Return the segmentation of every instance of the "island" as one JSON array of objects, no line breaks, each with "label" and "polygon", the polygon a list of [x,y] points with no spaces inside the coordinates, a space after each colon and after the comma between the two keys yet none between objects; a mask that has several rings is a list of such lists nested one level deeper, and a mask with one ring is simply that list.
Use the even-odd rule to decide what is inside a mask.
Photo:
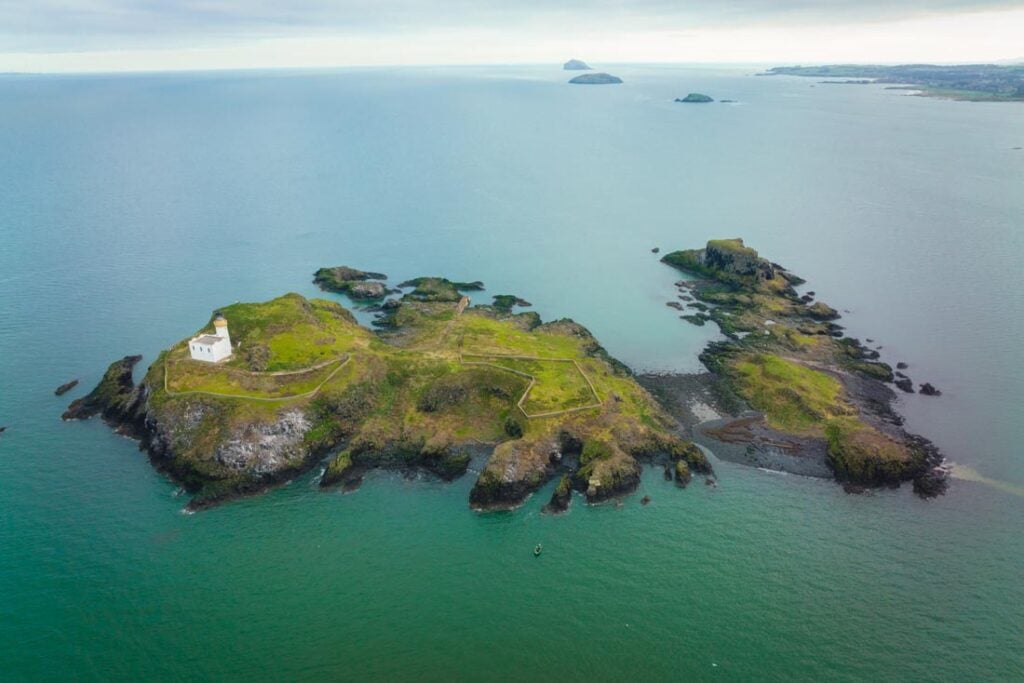
[{"label": "island", "polygon": [[582,74],[573,78],[568,82],[571,84],[620,84],[624,81],[617,77],[603,72]]},{"label": "island", "polygon": [[[352,489],[371,468],[416,471],[448,481],[465,475],[472,461],[478,474],[468,500],[474,509],[515,507],[548,481],[559,478],[548,509],[563,510],[575,494],[594,504],[635,490],[643,463],[655,463],[682,486],[696,474],[712,477],[712,467],[701,449],[679,435],[679,425],[621,364],[609,355],[585,327],[569,319],[542,322],[535,312],[512,312],[530,304],[516,295],[498,295],[492,303],[473,304],[466,292],[480,292],[484,284],[422,276],[399,284],[404,293],[381,303],[372,329],[359,324],[348,310],[335,301],[287,294],[263,303],[236,303],[221,308],[197,334],[164,350],[136,385],[132,373],[141,356],[128,356],[111,364],[94,390],[68,407],[64,419],[85,419],[98,414],[120,433],[138,439],[154,466],[180,484],[192,496],[187,508],[198,509],[265,490],[321,466],[320,487]],[[384,275],[338,266],[317,271],[317,281],[328,289],[352,294],[352,283],[383,280]],[[217,362],[206,361],[197,347],[225,343],[231,354]]]},{"label": "island", "polygon": [[[805,282],[782,267],[763,258],[740,239],[710,240],[704,248],[670,252],[660,260],[696,278],[677,282],[677,287],[692,313],[684,317],[700,324],[713,320],[727,339],[710,343],[699,357],[710,373],[705,400],[716,408],[721,418],[691,422],[692,438],[722,457],[755,466],[835,478],[851,490],[913,482],[914,491],[927,498],[944,491],[946,476],[938,449],[926,439],[906,432],[892,405],[896,395],[888,385],[896,379],[892,367],[878,360],[880,353],[843,334],[837,311],[809,294],[799,295],[795,288]],[[670,409],[688,400],[695,389],[687,384],[680,392],[656,377],[645,383]]]},{"label": "island", "polygon": [[575,59],[571,59],[563,64],[563,70],[591,70],[591,68],[588,64],[581,60]]},{"label": "island", "polygon": [[713,98],[707,95],[699,93],[690,93],[684,98],[676,98],[674,101],[678,103],[709,103],[714,102]]},{"label": "island", "polygon": [[1024,65],[939,65],[917,64],[891,66],[846,64],[838,65],[775,67],[760,75],[772,76],[783,75],[823,78],[850,84],[863,84],[865,79],[878,83],[897,84],[893,87],[917,90],[921,95],[971,101],[1024,101]]}]

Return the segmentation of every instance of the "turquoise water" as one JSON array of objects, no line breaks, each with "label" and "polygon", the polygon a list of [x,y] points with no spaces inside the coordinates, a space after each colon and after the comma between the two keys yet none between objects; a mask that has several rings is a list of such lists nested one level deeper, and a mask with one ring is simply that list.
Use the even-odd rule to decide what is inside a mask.
[{"label": "turquoise water", "polygon": [[[823,86],[809,80],[754,78],[752,70],[621,66],[622,87],[569,88],[561,71],[536,67],[77,77],[4,77],[0,86],[0,375],[0,474],[0,678],[7,679],[604,679],[1010,679],[1024,677],[1024,477],[1022,465],[1024,378],[1018,344],[1024,329],[1019,263],[1024,251],[1024,121],[1019,106],[931,101],[873,87]],[[513,292],[531,300],[545,318],[571,316],[590,327],[611,352],[637,369],[696,370],[696,354],[715,332],[686,325],[666,306],[675,277],[649,251],[699,245],[710,237],[737,235],[806,278],[823,299],[842,310],[852,334],[876,338],[887,361],[907,360],[914,378],[943,388],[942,398],[904,397],[909,426],[933,438],[951,459],[995,483],[956,480],[946,497],[925,503],[904,490],[849,497],[833,484],[716,462],[721,485],[678,491],[653,471],[621,506],[580,506],[557,518],[540,514],[548,489],[512,513],[477,515],[466,504],[472,476],[450,485],[376,472],[355,494],[321,493],[313,472],[265,496],[186,516],[183,499],[134,447],[98,422],[62,424],[61,409],[95,382],[110,361],[130,352],[147,356],[194,330],[217,305],[296,291],[311,295],[314,268],[344,263],[404,278],[425,273],[486,281],[490,293]],[[684,107],[670,101],[693,90],[739,103]],[[85,385],[61,400],[51,390],[74,376]]]}]

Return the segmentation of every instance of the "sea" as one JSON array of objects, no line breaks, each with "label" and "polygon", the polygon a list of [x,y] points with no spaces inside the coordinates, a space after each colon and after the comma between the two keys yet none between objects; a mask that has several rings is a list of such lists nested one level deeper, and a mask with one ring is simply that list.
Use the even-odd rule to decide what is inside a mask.
[{"label": "sea", "polygon": [[[0,679],[7,681],[131,680],[460,680],[1024,681],[1024,294],[1024,111],[1019,104],[959,102],[915,96],[879,85],[830,85],[793,77],[759,77],[761,66],[601,65],[625,81],[615,86],[573,86],[558,65],[131,74],[0,76],[0,427],[0,618]],[[713,460],[719,484],[679,490],[651,469],[637,492],[615,503],[589,507],[578,497],[564,516],[542,514],[551,484],[514,511],[483,514],[467,505],[473,473],[453,482],[375,471],[356,492],[320,491],[315,470],[268,493],[189,515],[180,487],[153,469],[135,444],[98,421],[61,422],[63,408],[94,386],[111,360],[140,352],[148,365],[161,349],[197,331],[217,306],[293,292],[322,296],[310,280],[316,268],[343,264],[387,273],[393,283],[420,274],[486,282],[478,300],[503,292],[522,296],[546,319],[570,317],[589,327],[610,352],[637,371],[697,372],[699,351],[719,332],[688,324],[666,305],[678,275],[653,255],[735,236],[809,281],[805,287],[842,312],[847,332],[880,347],[883,359],[940,388],[942,396],[900,395],[897,406],[911,430],[933,439],[954,469],[948,494],[925,502],[905,487],[851,496],[835,483]],[[689,92],[707,93],[715,104],[677,104]],[[83,384],[60,399],[53,389],[74,377]]]}]

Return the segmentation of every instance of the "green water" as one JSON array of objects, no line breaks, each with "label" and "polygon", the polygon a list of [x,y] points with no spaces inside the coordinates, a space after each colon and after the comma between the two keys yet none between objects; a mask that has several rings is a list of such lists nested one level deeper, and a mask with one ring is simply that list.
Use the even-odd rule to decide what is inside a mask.
[{"label": "green water", "polygon": [[[1018,352],[1024,308],[1018,287],[1024,174],[1020,109],[899,97],[876,88],[811,89],[808,81],[757,79],[743,71],[631,66],[620,89],[569,89],[547,69],[366,71],[321,73],[4,79],[0,83],[0,244],[0,424],[10,427],[0,438],[0,679],[547,680],[689,679],[708,680],[1011,680],[1024,678],[1024,497],[1019,495],[1024,387]],[[337,263],[383,270],[395,279],[427,273],[487,281],[490,293],[510,291],[531,299],[545,318],[571,315],[591,328],[614,354],[637,368],[696,369],[696,354],[715,330],[684,325],[666,306],[675,276],[649,253],[737,234],[806,278],[858,335],[878,338],[886,360],[909,359],[915,379],[935,381],[946,395],[901,401],[910,423],[976,474],[929,503],[904,490],[849,497],[832,483],[715,462],[720,486],[678,490],[653,470],[622,504],[587,507],[577,498],[566,516],[541,515],[550,487],[512,513],[477,514],[466,506],[472,475],[451,484],[374,472],[355,493],[320,492],[314,471],[268,494],[188,516],[175,485],[152,470],[142,453],[98,422],[61,423],[58,414],[118,356],[141,351],[147,357],[192,331],[219,304],[295,291],[313,295],[312,270]],[[692,90],[740,100],[741,105],[679,110],[669,100]],[[61,400],[51,390],[73,376],[87,385]]]}]

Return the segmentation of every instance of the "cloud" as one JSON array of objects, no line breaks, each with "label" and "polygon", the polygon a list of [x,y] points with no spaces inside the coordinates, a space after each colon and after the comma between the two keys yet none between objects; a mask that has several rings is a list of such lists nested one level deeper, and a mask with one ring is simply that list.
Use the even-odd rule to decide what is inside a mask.
[{"label": "cloud", "polygon": [[82,50],[221,45],[239,40],[329,36],[357,36],[455,30],[565,30],[693,30],[703,28],[735,28],[756,25],[820,25],[890,21],[929,16],[1024,7],[1021,0],[687,0],[441,0],[280,0],[276,3],[241,0],[0,0],[0,52]]}]

